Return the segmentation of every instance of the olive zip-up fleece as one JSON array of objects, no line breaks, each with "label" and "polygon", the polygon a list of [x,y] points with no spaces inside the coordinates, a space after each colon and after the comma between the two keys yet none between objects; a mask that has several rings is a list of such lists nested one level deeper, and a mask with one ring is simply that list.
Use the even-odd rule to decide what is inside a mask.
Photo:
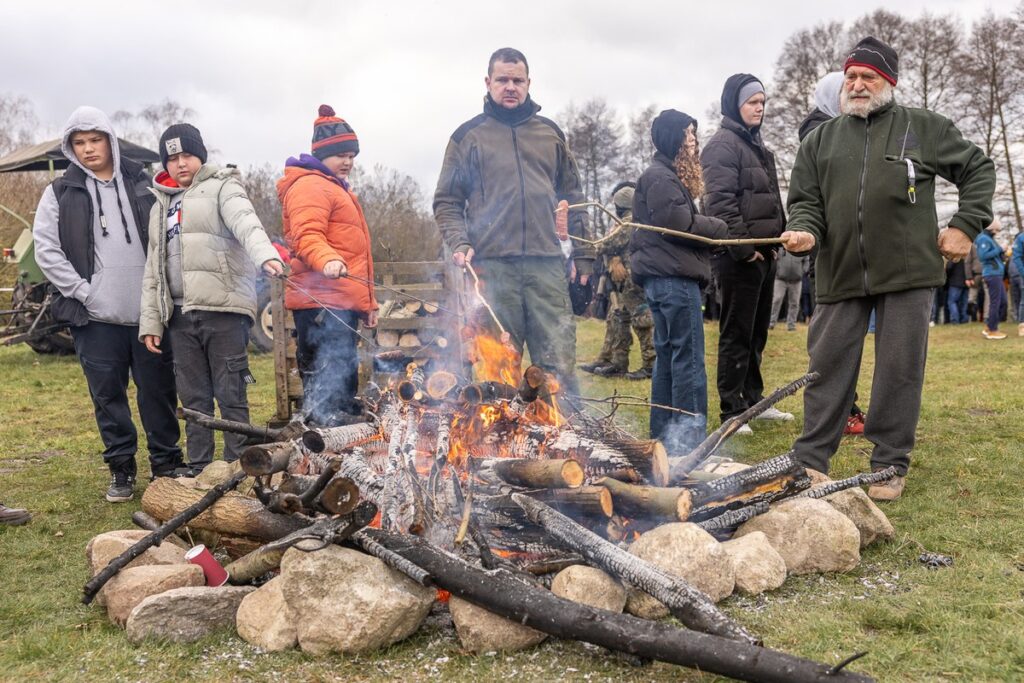
[{"label": "olive zip-up fleece", "polygon": [[[959,191],[959,207],[949,224],[973,238],[992,221],[992,197],[995,186],[994,164],[977,146],[965,139],[949,119],[929,111],[889,103],[864,119],[844,114],[817,127],[801,144],[791,177],[788,200],[789,216],[788,230],[813,233],[820,248],[816,262],[816,290],[818,302],[831,303],[857,297],[942,285],[944,280],[943,259],[937,247],[938,224],[934,196],[936,175],[954,183]],[[913,166],[913,184],[907,162],[908,158]]]}]

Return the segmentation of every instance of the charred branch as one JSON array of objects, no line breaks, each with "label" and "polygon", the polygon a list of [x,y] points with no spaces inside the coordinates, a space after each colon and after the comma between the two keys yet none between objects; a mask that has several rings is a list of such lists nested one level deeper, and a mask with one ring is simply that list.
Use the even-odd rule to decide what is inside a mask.
[{"label": "charred branch", "polygon": [[890,480],[899,475],[895,467],[891,467],[872,473],[862,473],[846,479],[825,483],[797,495],[810,498],[821,498],[851,488],[882,483]]}]

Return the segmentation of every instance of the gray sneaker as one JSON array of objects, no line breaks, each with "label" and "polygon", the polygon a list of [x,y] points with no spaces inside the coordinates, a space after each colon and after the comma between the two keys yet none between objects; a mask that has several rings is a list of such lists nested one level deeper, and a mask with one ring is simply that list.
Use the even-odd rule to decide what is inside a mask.
[{"label": "gray sneaker", "polygon": [[794,415],[791,413],[781,411],[774,407],[770,407],[753,419],[757,420],[780,421],[790,421],[794,420]]},{"label": "gray sneaker", "polygon": [[124,472],[116,472],[112,474],[110,486],[106,492],[105,497],[108,502],[115,503],[126,502],[131,501],[134,497],[134,488],[135,480],[134,476]]},{"label": "gray sneaker", "polygon": [[10,508],[0,503],[0,525],[17,526],[25,524],[31,520],[32,516],[27,510],[14,508]]}]

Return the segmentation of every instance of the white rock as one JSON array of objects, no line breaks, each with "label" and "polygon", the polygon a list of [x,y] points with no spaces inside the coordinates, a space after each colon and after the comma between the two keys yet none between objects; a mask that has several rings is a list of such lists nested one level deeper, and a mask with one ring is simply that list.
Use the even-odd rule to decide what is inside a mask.
[{"label": "white rock", "polygon": [[794,498],[775,505],[766,513],[750,520],[739,527],[733,538],[739,538],[760,530],[784,560],[789,574],[802,574],[820,572],[841,572],[850,570],[859,563],[860,533],[853,522],[825,501],[806,498]]},{"label": "white rock", "polygon": [[103,587],[102,591],[110,620],[118,626],[124,626],[132,610],[146,598],[173,589],[194,586],[204,586],[205,579],[202,569],[197,565],[187,563],[172,565],[148,565],[124,568]]},{"label": "white rock", "polygon": [[465,650],[476,653],[482,653],[492,651],[512,651],[525,649],[541,643],[546,637],[544,633],[492,613],[469,602],[452,596],[449,601],[449,608],[459,640]]},{"label": "white rock", "polygon": [[245,596],[256,589],[250,586],[223,586],[219,587],[198,587],[178,588],[148,597],[134,608],[128,618],[126,629],[129,640],[136,644],[146,639],[156,639],[177,642],[192,642],[208,635],[217,629],[235,628],[235,618],[240,603]]},{"label": "white rock", "polygon": [[303,651],[317,654],[329,652],[354,653],[374,650],[404,639],[416,631],[427,615],[435,598],[435,592],[416,583],[373,557],[357,551],[333,545],[314,552],[304,552],[296,548],[289,549],[282,559],[282,593],[287,604],[294,614],[302,616],[296,620],[298,644]]},{"label": "white rock", "polygon": [[780,587],[784,583],[787,574],[785,561],[771,545],[766,535],[761,532],[755,532],[723,543],[722,547],[732,558],[735,574],[737,590],[747,594],[754,595]]},{"label": "white rock", "polygon": [[[629,547],[629,552],[668,572],[682,578],[695,588],[705,593],[715,603],[731,594],[735,585],[735,572],[730,558],[716,539],[693,523],[673,523],[660,526],[645,533]],[[628,613],[648,619],[660,619],[669,615],[669,610],[654,598],[636,589],[629,589],[625,609]]]},{"label": "white rock", "polygon": [[551,590],[557,596],[593,607],[621,613],[626,603],[626,591],[621,584],[601,570],[583,565],[574,565],[560,571],[552,581]]},{"label": "white rock", "polygon": [[888,540],[895,537],[895,529],[884,513],[867,495],[861,488],[855,487],[828,496],[823,499],[851,520],[860,532],[860,545],[862,549],[877,540]]},{"label": "white rock", "polygon": [[[86,557],[93,575],[105,568],[110,562],[136,543],[150,534],[147,530],[140,529],[136,530],[120,530],[103,533],[91,538],[86,547]],[[147,565],[165,565],[185,563],[184,550],[170,542],[165,541],[159,546],[152,547],[130,562],[126,567],[135,567]]]},{"label": "white rock", "polygon": [[239,636],[248,642],[266,651],[278,651],[292,648],[297,645],[297,633],[294,622],[294,617],[286,603],[282,591],[283,580],[278,576],[243,598],[236,616],[236,626]]}]

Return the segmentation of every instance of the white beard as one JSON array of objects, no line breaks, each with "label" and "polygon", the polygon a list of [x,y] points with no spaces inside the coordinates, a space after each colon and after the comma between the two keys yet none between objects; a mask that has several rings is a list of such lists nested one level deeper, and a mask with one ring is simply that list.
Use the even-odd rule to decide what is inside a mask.
[{"label": "white beard", "polygon": [[851,99],[850,94],[845,88],[841,91],[840,104],[841,113],[867,119],[870,114],[893,101],[895,88],[886,81],[881,91],[877,94],[869,93],[869,98],[855,98]]}]

